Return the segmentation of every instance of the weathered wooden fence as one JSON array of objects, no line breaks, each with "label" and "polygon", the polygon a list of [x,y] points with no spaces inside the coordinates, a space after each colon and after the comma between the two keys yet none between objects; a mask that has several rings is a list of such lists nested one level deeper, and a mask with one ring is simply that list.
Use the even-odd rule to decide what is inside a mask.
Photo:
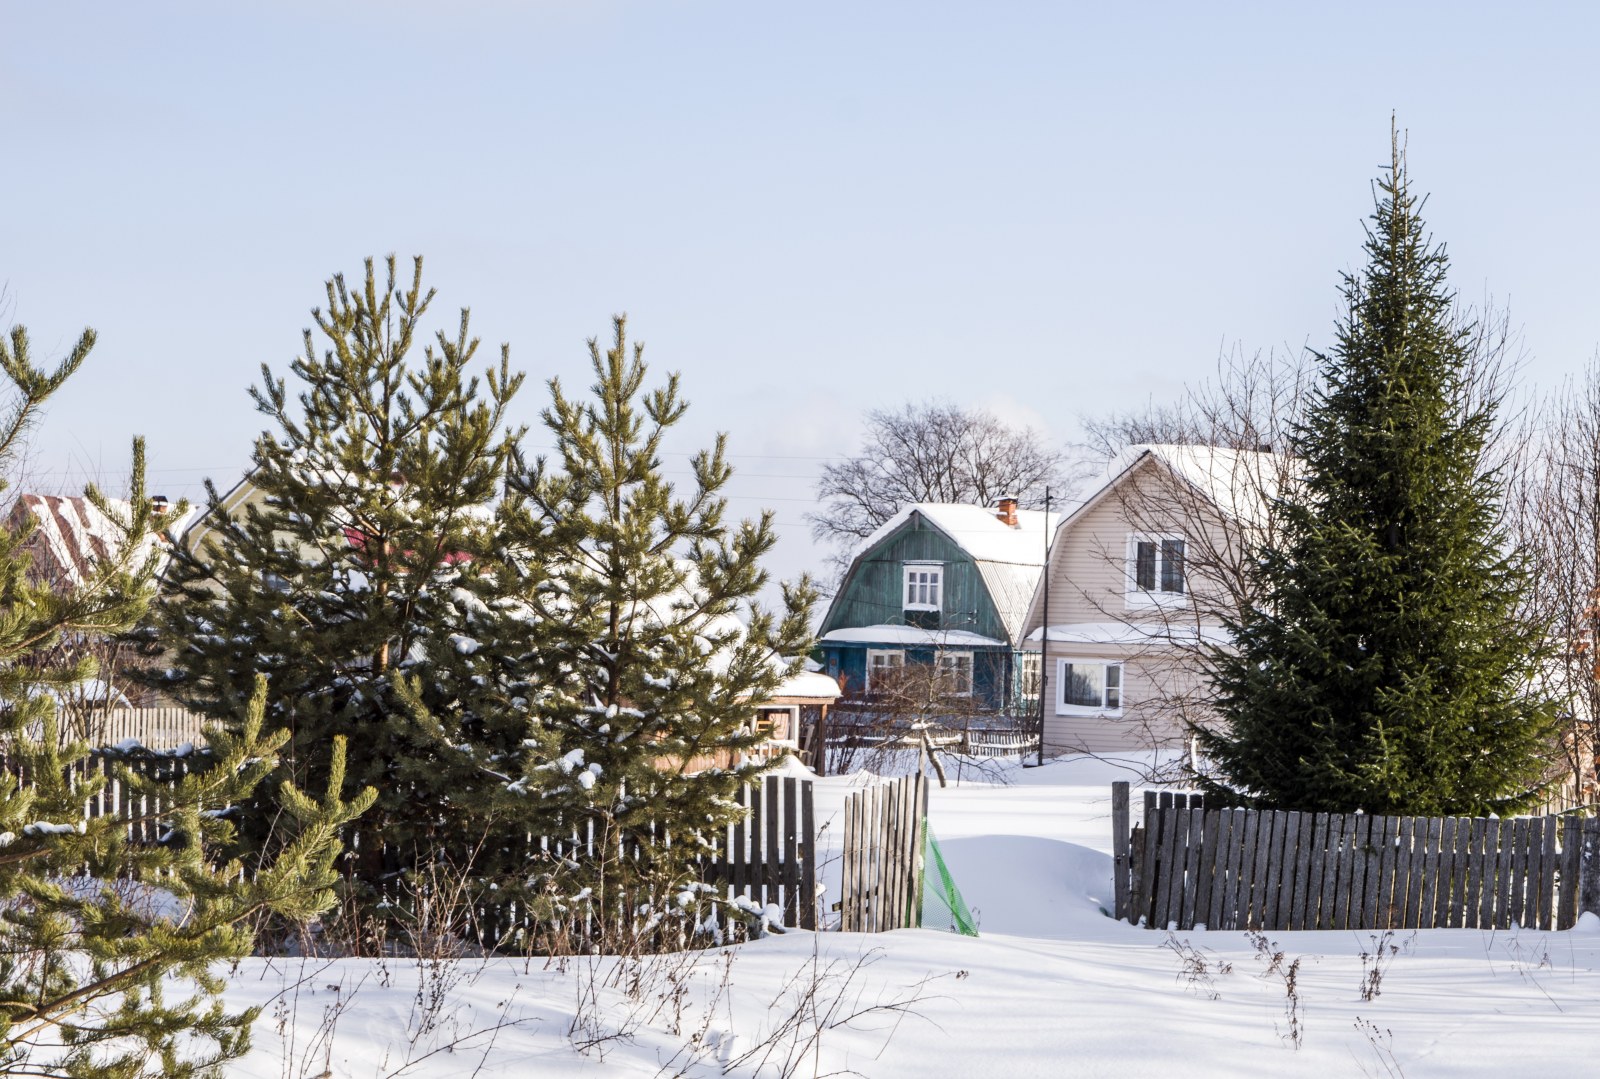
[{"label": "weathered wooden fence", "polygon": [[1573,816],[1516,818],[1435,818],[1206,808],[1200,795],[1145,791],[1143,823],[1130,828],[1127,783],[1113,784],[1114,898],[1117,916],[1154,928],[1243,930],[1458,928],[1571,928],[1582,909],[1600,912],[1600,820]]},{"label": "weathered wooden fence", "polygon": [[917,773],[852,794],[844,806],[844,847],[841,873],[840,930],[854,932],[877,932],[920,926],[925,834],[929,789],[927,778]]},{"label": "weathered wooden fence", "polygon": [[972,729],[964,733],[962,751],[972,756],[985,758],[1018,757],[1037,752],[1039,745],[1039,735],[1036,729],[1031,731],[1025,729],[991,730]]},{"label": "weathered wooden fence", "polygon": [[784,926],[816,929],[816,868],[813,782],[792,777],[766,777],[758,795],[754,786],[741,787],[737,800],[751,810],[742,823],[731,825],[709,856],[702,860],[705,883],[722,885],[726,898],[745,896],[759,906],[776,905],[782,908]]}]

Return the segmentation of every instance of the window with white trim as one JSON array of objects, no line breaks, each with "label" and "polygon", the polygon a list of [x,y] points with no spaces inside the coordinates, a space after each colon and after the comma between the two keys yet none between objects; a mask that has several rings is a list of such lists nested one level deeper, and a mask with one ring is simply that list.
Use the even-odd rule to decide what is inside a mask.
[{"label": "window with white trim", "polygon": [[942,575],[943,565],[938,563],[905,563],[903,569],[903,609],[918,611],[939,611],[941,607]]},{"label": "window with white trim", "polygon": [[1058,715],[1073,715],[1119,713],[1122,709],[1122,682],[1123,664],[1096,660],[1063,659],[1057,662],[1056,697],[1056,711]]},{"label": "window with white trim", "polygon": [[866,655],[866,681],[865,692],[872,693],[876,684],[878,692],[888,688],[905,664],[905,654],[903,650],[886,650],[868,649]]},{"label": "window with white trim", "polygon": [[969,651],[941,651],[936,658],[936,667],[942,693],[953,696],[970,696],[973,691],[973,653]]},{"label": "window with white trim", "polygon": [[1018,677],[1017,694],[1022,701],[1032,701],[1036,710],[1041,687],[1042,658],[1039,652],[1023,652],[1020,658],[1020,669]]},{"label": "window with white trim", "polygon": [[1185,541],[1182,536],[1134,534],[1129,536],[1127,559],[1127,591],[1130,598],[1159,602],[1181,598],[1186,592]]}]

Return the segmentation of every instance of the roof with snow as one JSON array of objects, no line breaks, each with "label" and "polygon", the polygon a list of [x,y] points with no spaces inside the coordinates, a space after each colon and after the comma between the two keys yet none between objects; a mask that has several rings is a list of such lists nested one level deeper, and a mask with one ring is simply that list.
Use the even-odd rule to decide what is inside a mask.
[{"label": "roof with snow", "polygon": [[1158,461],[1176,477],[1186,482],[1228,515],[1247,524],[1264,524],[1269,503],[1276,493],[1284,457],[1265,450],[1245,450],[1199,445],[1147,444],[1129,446],[1110,459],[1101,488],[1084,502],[1085,506],[1098,499],[1099,494],[1113,487],[1146,457]]},{"label": "roof with snow", "polygon": [[[14,527],[25,513],[32,516],[37,530],[30,544],[34,559],[33,572],[61,588],[71,588],[83,584],[95,564],[118,557],[125,532],[124,524],[131,516],[131,503],[122,499],[105,499],[105,503],[118,520],[114,520],[85,496],[21,494],[11,514]],[[170,514],[157,522],[160,528],[145,539],[145,550],[158,553],[158,573],[165,563],[162,553],[172,544],[171,536],[180,534],[197,514],[192,507],[181,515]]]},{"label": "roof with snow", "polygon": [[[1212,626],[1145,624],[1122,622],[1096,622],[1053,625],[1049,627],[1050,643],[1118,645],[1123,646],[1153,646],[1192,647],[1200,645],[1225,645],[1231,642],[1231,636],[1222,627]],[[1037,643],[1041,638],[1041,630],[1035,629],[1025,639]]]},{"label": "roof with snow", "polygon": [[[1001,629],[1006,640],[968,632],[975,644],[1003,646],[1020,638],[1030,602],[1044,564],[1047,544],[1062,514],[1028,510],[1016,510],[1017,525],[1013,527],[1001,520],[994,509],[969,504],[915,503],[902,508],[865,539],[858,548],[836,604],[851,585],[851,580],[876,549],[888,542],[909,525],[920,523],[940,534],[971,561],[994,608],[999,627],[986,627],[986,634]],[[830,633],[823,640],[841,641]],[[831,609],[823,624],[835,615]],[[879,640],[890,641],[894,638],[879,636]],[[878,630],[894,627],[874,626]]]},{"label": "roof with snow", "polygon": [[1008,642],[960,629],[933,630],[898,624],[882,624],[878,625],[835,629],[821,636],[818,641],[839,644],[894,644],[940,648],[1008,647]]},{"label": "roof with snow", "polygon": [[1001,521],[993,509],[967,504],[915,503],[904,507],[865,539],[858,549],[857,558],[893,533],[916,514],[941,531],[975,560],[1037,567],[1042,563],[1047,533],[1060,518],[1060,513],[1023,510],[1017,510],[1018,527],[1014,528]]},{"label": "roof with snow", "polygon": [[825,674],[813,671],[802,670],[784,680],[773,692],[772,698],[802,698],[833,701],[838,698],[842,692],[838,682]]}]

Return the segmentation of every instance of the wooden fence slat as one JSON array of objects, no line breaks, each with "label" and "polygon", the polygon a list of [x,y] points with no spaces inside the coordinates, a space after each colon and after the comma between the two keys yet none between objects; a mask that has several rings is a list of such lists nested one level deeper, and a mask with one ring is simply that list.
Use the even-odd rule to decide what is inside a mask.
[{"label": "wooden fence slat", "polygon": [[765,896],[761,901],[763,906],[770,904],[781,904],[780,890],[781,870],[778,859],[782,850],[780,838],[781,794],[776,785],[763,783],[762,793],[768,804],[765,820],[766,835],[763,849],[766,881]]},{"label": "wooden fence slat", "polygon": [[1523,925],[1526,907],[1525,886],[1528,873],[1528,845],[1530,837],[1530,821],[1525,818],[1518,818],[1512,821],[1512,847],[1508,874],[1508,884],[1507,925]]},{"label": "wooden fence slat", "polygon": [[1201,884],[1201,867],[1204,820],[1204,811],[1191,805],[1183,814],[1187,825],[1185,841],[1184,878],[1182,909],[1178,917],[1181,928],[1192,928],[1199,920],[1196,911],[1199,895],[1209,893]]},{"label": "wooden fence slat", "polygon": [[1145,791],[1145,812],[1143,820],[1143,840],[1141,905],[1140,913],[1149,928],[1165,928],[1157,924],[1158,914],[1156,903],[1159,887],[1158,868],[1160,844],[1158,810],[1155,791]]},{"label": "wooden fence slat", "polygon": [[1210,810],[1208,816],[1214,818],[1214,831],[1211,835],[1213,844],[1209,858],[1211,873],[1209,894],[1206,906],[1207,927],[1220,928],[1226,923],[1225,897],[1228,873],[1234,845],[1237,837],[1233,827],[1235,814],[1230,810]]},{"label": "wooden fence slat", "polygon": [[1238,838],[1230,857],[1229,879],[1225,897],[1223,928],[1239,931],[1246,929],[1249,903],[1249,879],[1254,865],[1254,853],[1258,840],[1260,813],[1237,807],[1231,811],[1235,817],[1231,828]]},{"label": "wooden fence slat", "polygon": [[1316,814],[1308,812],[1295,814],[1298,819],[1297,838],[1293,849],[1285,855],[1292,854],[1294,879],[1292,889],[1287,898],[1283,924],[1287,930],[1300,930],[1306,928],[1309,881],[1316,838]]},{"label": "wooden fence slat", "polygon": [[1317,929],[1341,929],[1347,906],[1345,885],[1341,883],[1341,874],[1345,872],[1348,819],[1347,814],[1330,814],[1321,882]]},{"label": "wooden fence slat", "polygon": [[1281,811],[1268,868],[1268,890],[1264,921],[1265,925],[1274,931],[1286,929],[1285,911],[1292,897],[1294,866],[1294,848],[1298,835],[1299,813]]},{"label": "wooden fence slat", "polygon": [[1479,901],[1476,927],[1485,929],[1494,928],[1496,924],[1496,906],[1497,867],[1500,845],[1499,829],[1500,823],[1498,819],[1489,818],[1481,820],[1481,851],[1479,859]]},{"label": "wooden fence slat", "polygon": [[1113,856],[1113,875],[1114,919],[1128,919],[1130,910],[1129,895],[1130,838],[1129,819],[1129,782],[1117,781],[1112,784]]},{"label": "wooden fence slat", "polygon": [[1310,858],[1307,864],[1307,881],[1304,905],[1300,915],[1302,928],[1312,929],[1319,928],[1323,878],[1325,873],[1330,825],[1330,813],[1320,812],[1313,815],[1312,840],[1309,848]]},{"label": "wooden fence slat", "polygon": [[785,924],[798,924],[800,913],[798,847],[798,801],[797,780],[793,777],[782,777],[784,817],[783,828],[784,859],[782,869],[783,902],[786,919]]},{"label": "wooden fence slat", "polygon": [[1555,852],[1555,825],[1561,819],[1556,816],[1547,816],[1539,822],[1541,834],[1539,845],[1539,929],[1555,929],[1555,866],[1557,859]]},{"label": "wooden fence slat", "polygon": [[1577,917],[1581,917],[1583,913],[1588,912],[1600,915],[1600,818],[1590,817],[1583,819],[1579,839],[1580,846],[1577,869],[1578,887],[1578,904]]},{"label": "wooden fence slat", "polygon": [[1170,806],[1170,792],[1162,792],[1166,805],[1158,805],[1156,812],[1157,825],[1154,835],[1157,848],[1157,892],[1154,910],[1154,927],[1165,930],[1171,927],[1171,898],[1174,875],[1172,869],[1177,813]]},{"label": "wooden fence slat", "polygon": [[1345,913],[1339,929],[1357,929],[1363,925],[1368,854],[1372,818],[1369,814],[1360,813],[1350,815],[1349,822],[1347,863],[1340,876],[1349,883],[1340,884],[1347,894]]},{"label": "wooden fence slat", "polygon": [[801,837],[812,837],[803,848],[803,863],[800,881],[800,928],[813,931],[817,929],[817,911],[815,838],[816,834],[813,789],[812,782],[805,782],[800,786],[801,804]]},{"label": "wooden fence slat", "polygon": [[1443,844],[1443,818],[1427,818],[1426,831],[1418,840],[1424,845],[1420,871],[1422,879],[1418,894],[1414,923],[1417,928],[1434,927],[1442,923],[1435,920],[1439,882],[1439,867]]},{"label": "wooden fence slat", "polygon": [[[1476,830],[1472,818],[1456,817],[1457,832],[1454,850],[1454,882],[1452,888],[1452,911],[1448,927],[1464,928],[1476,923],[1475,898],[1469,899],[1473,881],[1474,847]],[[1469,909],[1475,912],[1469,917]]]},{"label": "wooden fence slat", "polygon": [[1268,883],[1268,867],[1271,862],[1274,838],[1281,826],[1280,815],[1277,811],[1268,811],[1261,814],[1254,860],[1249,876],[1249,904],[1246,924],[1257,929],[1266,929],[1266,902]]},{"label": "wooden fence slat", "polygon": [[1369,872],[1367,917],[1371,928],[1385,929],[1390,927],[1393,913],[1393,894],[1397,852],[1398,817],[1391,815],[1381,815],[1375,823],[1373,845],[1378,856],[1376,883],[1376,890],[1372,886],[1373,879]]},{"label": "wooden fence slat", "polygon": [[1148,925],[1150,910],[1147,879],[1144,871],[1146,843],[1146,827],[1142,822],[1132,826],[1130,832],[1130,873],[1129,924],[1136,927]]}]

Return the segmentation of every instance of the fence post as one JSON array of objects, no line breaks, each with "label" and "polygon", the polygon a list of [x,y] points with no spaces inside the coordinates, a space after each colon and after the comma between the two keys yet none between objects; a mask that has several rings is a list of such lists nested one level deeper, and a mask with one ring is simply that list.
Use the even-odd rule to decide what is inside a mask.
[{"label": "fence post", "polygon": [[1600,818],[1589,817],[1583,819],[1581,829],[1581,848],[1579,858],[1579,889],[1578,918],[1586,911],[1600,916]]},{"label": "fence post", "polygon": [[1121,920],[1129,919],[1129,884],[1128,877],[1129,855],[1129,782],[1116,780],[1112,785],[1112,808],[1114,879],[1114,918]]}]

